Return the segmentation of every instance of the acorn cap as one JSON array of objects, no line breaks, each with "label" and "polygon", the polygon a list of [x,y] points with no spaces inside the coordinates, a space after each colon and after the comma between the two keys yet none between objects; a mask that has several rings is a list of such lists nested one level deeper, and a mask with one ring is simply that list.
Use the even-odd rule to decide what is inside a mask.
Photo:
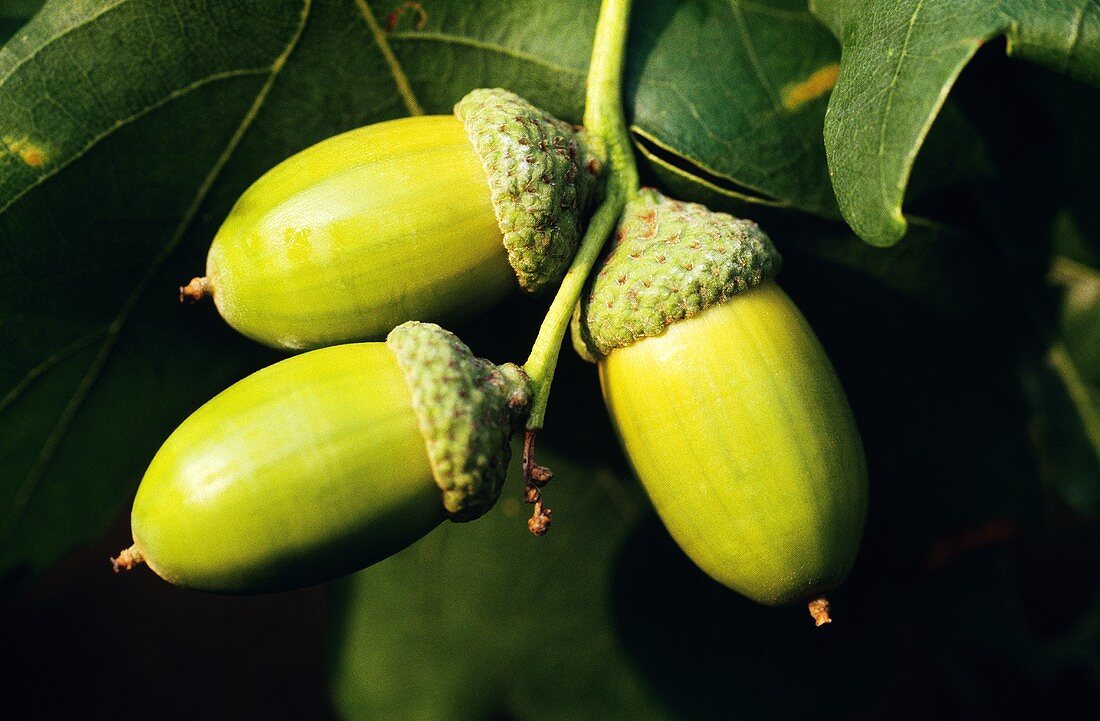
[{"label": "acorn cap", "polygon": [[603,162],[587,133],[553,117],[511,92],[501,89],[477,89],[466,95],[454,108],[455,116],[462,121],[487,174],[494,209],[510,263],[523,290],[533,293],[557,283],[564,276],[581,238],[585,211],[596,194]]},{"label": "acorn cap", "polygon": [[571,334],[577,353],[592,362],[617,348],[627,346],[642,338],[660,335],[671,324],[690,317],[775,277],[782,262],[772,242],[754,222],[711,211],[701,204],[673,200],[650,188],[644,188],[628,203],[605,259],[574,313]]},{"label": "acorn cap", "polygon": [[435,481],[442,492],[443,504],[454,521],[469,521],[479,517],[491,508],[499,496],[511,455],[509,440],[514,431],[522,426],[529,404],[529,380],[521,368],[510,363],[499,366],[475,356],[458,337],[434,324],[413,321],[402,324],[389,333],[386,343],[396,356],[412,394],[413,405],[426,446]]}]

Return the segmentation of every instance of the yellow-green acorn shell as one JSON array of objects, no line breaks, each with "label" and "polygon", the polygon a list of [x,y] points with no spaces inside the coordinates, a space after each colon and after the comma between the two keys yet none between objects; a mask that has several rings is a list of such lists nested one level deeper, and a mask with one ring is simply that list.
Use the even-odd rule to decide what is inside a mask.
[{"label": "yellow-green acorn shell", "polygon": [[864,522],[867,488],[865,460],[856,425],[835,372],[811,328],[785,293],[771,279],[779,268],[778,253],[755,224],[644,190],[625,212],[617,240],[585,299],[574,325],[574,339],[581,353],[597,359],[603,397],[629,459],[674,540],[703,571],[727,586],[765,605],[805,601],[840,584],[855,561]]},{"label": "yellow-green acorn shell", "polygon": [[133,549],[125,552],[147,563],[158,575],[178,585],[222,593],[268,592],[314,584],[363,568],[411,544],[445,519],[470,520],[487,511],[498,497],[509,458],[508,439],[527,408],[527,379],[514,365],[496,366],[475,357],[454,336],[431,324],[409,323],[392,331],[389,341],[335,346],[295,356],[251,375],[225,390],[186,419],[157,452],[141,483],[132,511]]},{"label": "yellow-green acorn shell", "polygon": [[456,106],[455,116],[412,117],[379,123],[334,136],[298,153],[266,173],[241,196],[216,235],[208,255],[206,275],[191,292],[211,295],[226,321],[243,334],[268,345],[288,349],[305,349],[351,341],[377,339],[407,320],[450,320],[470,316],[499,300],[518,285],[533,293],[561,279],[577,246],[585,207],[594,195],[600,164],[583,134],[504,90],[474,90]]}]

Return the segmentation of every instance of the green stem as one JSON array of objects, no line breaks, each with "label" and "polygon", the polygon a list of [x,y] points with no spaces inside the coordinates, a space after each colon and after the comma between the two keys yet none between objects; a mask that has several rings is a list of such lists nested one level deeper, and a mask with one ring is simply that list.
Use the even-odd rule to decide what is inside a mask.
[{"label": "green stem", "polygon": [[563,339],[585,283],[608,237],[614,228],[628,199],[637,192],[639,180],[622,106],[622,78],[630,12],[632,0],[603,0],[597,24],[587,82],[584,124],[587,130],[603,147],[608,161],[605,198],[593,215],[576,254],[545,317],[524,368],[531,380],[533,396],[527,427],[530,432],[542,428],[551,385]]}]

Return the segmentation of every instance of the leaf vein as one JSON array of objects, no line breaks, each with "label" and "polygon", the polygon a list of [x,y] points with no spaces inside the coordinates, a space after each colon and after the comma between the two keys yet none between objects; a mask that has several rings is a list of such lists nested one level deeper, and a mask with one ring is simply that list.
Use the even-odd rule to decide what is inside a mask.
[{"label": "leaf vein", "polygon": [[[885,91],[886,97],[879,127],[879,141],[878,156],[881,160],[885,155],[885,151],[888,122],[902,68],[908,55],[908,49],[917,18],[923,8],[924,0],[919,0],[910,17],[904,40],[900,49],[893,75]],[[880,192],[880,197],[885,201],[889,201],[890,197],[885,184],[886,180],[885,176],[881,171],[881,164],[879,164],[878,181]]]},{"label": "leaf vein", "polygon": [[528,53],[463,36],[436,32],[406,31],[390,33],[390,37],[395,40],[410,41],[436,42],[459,45],[494,53],[518,60],[536,65],[555,72],[581,77],[585,75],[585,70],[560,65]]},{"label": "leaf vein", "polygon": [[[784,111],[781,98],[767,76],[765,72],[754,41],[751,35],[741,7],[738,0],[730,0],[730,7],[732,14],[736,21],[747,53],[759,83],[771,101],[776,117],[783,119],[784,124],[790,126],[788,115]],[[803,152],[810,153],[810,144],[808,138],[803,134],[795,132],[791,136],[798,139],[798,143],[802,146]]]},{"label": "leaf vein", "polygon": [[730,0],[731,3],[738,5],[745,9],[758,14],[765,15],[785,20],[813,24],[817,22],[813,17],[804,12],[796,10],[789,10],[778,8],[753,0]]},{"label": "leaf vein", "polygon": [[8,72],[0,76],[0,87],[23,65],[36,57],[39,52],[70,34],[88,25],[102,16],[124,5],[128,0],[117,0],[112,4],[106,5],[98,11],[80,22],[66,28],[44,40],[39,46],[12,65]]},{"label": "leaf vein", "polygon": [[[161,99],[145,107],[126,117],[119,119],[108,128],[92,137],[87,143],[62,162],[52,166],[50,170],[42,174],[33,182],[27,185],[6,202],[0,206],[1,215],[28,193],[44,182],[82,157],[101,142],[122,128],[138,120],[148,114],[208,84],[222,80],[270,73],[272,68],[268,67],[240,69],[216,73],[192,82],[167,94]],[[46,95],[47,100],[54,103],[60,110],[67,112],[61,105]]]},{"label": "leaf vein", "polygon": [[366,0],[354,0],[378,47],[390,71],[400,95],[410,115],[423,115],[424,111],[415,94],[404,70],[389,44],[386,33],[379,24]]},{"label": "leaf vein", "polygon": [[733,16],[737,22],[738,29],[742,37],[744,46],[758,81],[771,100],[777,112],[782,110],[780,98],[768,79],[765,73],[753,40],[749,33],[742,9],[736,0],[731,0],[730,5]]},{"label": "leaf vein", "polygon": [[86,335],[48,357],[27,372],[0,401],[0,414],[4,413],[37,379],[56,366],[97,341],[107,334],[109,327],[102,327]]}]

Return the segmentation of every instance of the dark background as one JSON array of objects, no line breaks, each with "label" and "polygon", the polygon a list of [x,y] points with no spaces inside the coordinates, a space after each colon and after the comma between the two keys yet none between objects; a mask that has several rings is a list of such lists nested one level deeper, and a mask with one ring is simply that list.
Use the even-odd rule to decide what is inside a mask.
[{"label": "dark background", "polygon": [[[1051,380],[1043,362],[1043,322],[1056,312],[1058,295],[1043,284],[1056,215],[1070,206],[1096,249],[1096,166],[1100,105],[1098,91],[1004,58],[1003,43],[983,49],[951,97],[985,140],[991,171],[982,181],[913,199],[907,209],[963,229],[959,236],[925,241],[918,231],[895,251],[873,251],[846,237],[841,226],[779,215],[760,218],[787,257],[781,283],[817,329],[850,396],[871,465],[871,506],[862,552],[849,581],[834,595],[837,623],[815,631],[801,609],[759,608],[707,579],[686,560],[649,512],[625,537],[614,565],[611,602],[618,640],[646,683],[675,715],[687,718],[1100,718],[1100,530],[1093,514],[1065,503],[1052,476],[1074,439],[1051,431],[1035,399]],[[175,589],[145,571],[115,577],[106,559],[129,543],[127,519],[121,517],[108,535],[75,552],[43,577],[0,600],[0,647],[8,661],[3,680],[5,714],[12,718],[319,719],[335,717],[327,683],[338,585],[262,597],[226,598]],[[598,396],[595,372],[567,351],[555,387],[546,444],[583,462],[598,458],[622,466]],[[493,359],[520,358],[541,314],[539,303],[519,299],[459,331],[475,350]],[[1079,471],[1093,490],[1100,482],[1096,467]]]}]

